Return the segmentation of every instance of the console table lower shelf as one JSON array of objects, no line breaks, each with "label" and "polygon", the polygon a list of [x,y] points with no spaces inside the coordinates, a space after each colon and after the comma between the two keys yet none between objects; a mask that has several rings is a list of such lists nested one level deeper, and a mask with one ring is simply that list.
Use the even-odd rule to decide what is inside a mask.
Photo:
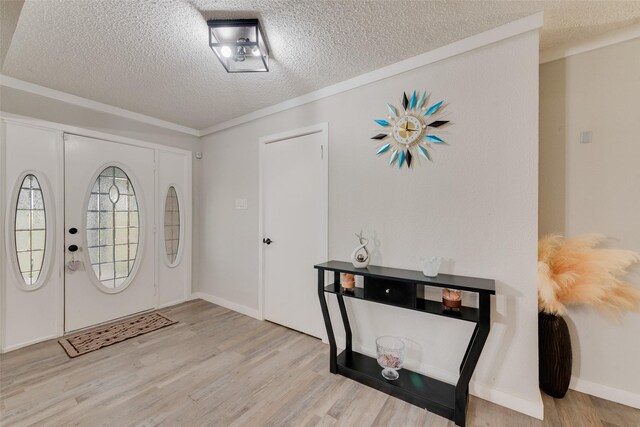
[{"label": "console table lower shelf", "polygon": [[337,373],[417,406],[421,407],[446,418],[452,419],[455,411],[455,386],[423,375],[403,368],[399,372],[400,376],[397,380],[391,381],[387,380],[380,375],[381,369],[376,359],[354,351],[345,350],[337,356]]},{"label": "console table lower shelf", "polygon": [[[469,384],[490,330],[490,296],[495,294],[495,280],[449,275],[439,275],[434,278],[427,278],[421,272],[373,266],[365,268],[354,268],[350,263],[335,261],[315,265],[318,272],[318,295],[329,343],[329,368],[331,373],[339,374],[452,420],[459,426],[465,427],[469,390]],[[352,350],[352,331],[343,297],[352,298],[422,312],[428,315],[443,316],[450,319],[475,323],[475,327],[460,366],[460,374],[456,384],[452,385],[406,369],[400,369],[398,379],[391,381],[381,376],[381,369],[376,359]],[[474,292],[478,295],[478,308],[462,306],[456,314],[443,310],[440,303],[419,298],[417,286],[428,286]],[[345,350],[338,355],[337,347],[325,294],[336,295],[345,332]],[[347,293],[341,288],[340,273],[356,274],[364,277],[364,289],[356,289]],[[325,272],[333,272],[333,283],[325,286]]]}]

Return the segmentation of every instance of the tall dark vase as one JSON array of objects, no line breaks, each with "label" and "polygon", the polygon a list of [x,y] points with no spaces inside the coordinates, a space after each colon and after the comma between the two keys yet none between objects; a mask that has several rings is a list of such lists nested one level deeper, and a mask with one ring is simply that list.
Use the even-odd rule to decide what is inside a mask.
[{"label": "tall dark vase", "polygon": [[556,398],[563,398],[567,392],[571,378],[572,364],[572,353],[571,342],[568,327],[564,319],[560,316],[548,314],[540,312],[538,317],[539,323],[539,384],[541,389],[547,394]]}]

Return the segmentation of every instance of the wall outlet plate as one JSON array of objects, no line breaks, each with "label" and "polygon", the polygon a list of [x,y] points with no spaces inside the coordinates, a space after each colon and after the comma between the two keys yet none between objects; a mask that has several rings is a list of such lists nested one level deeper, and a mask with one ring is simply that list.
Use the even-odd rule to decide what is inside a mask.
[{"label": "wall outlet plate", "polygon": [[248,204],[247,199],[236,199],[235,202],[235,208],[238,209],[243,209],[241,210],[247,209]]}]

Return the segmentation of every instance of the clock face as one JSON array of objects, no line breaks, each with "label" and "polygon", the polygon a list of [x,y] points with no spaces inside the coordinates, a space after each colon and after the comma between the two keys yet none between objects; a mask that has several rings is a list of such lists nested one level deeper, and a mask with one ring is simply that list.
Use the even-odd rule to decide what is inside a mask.
[{"label": "clock face", "polygon": [[420,119],[410,115],[408,115],[399,119],[396,123],[393,129],[393,138],[399,143],[408,146],[410,146],[421,138],[423,131],[423,124]]},{"label": "clock face", "polygon": [[450,121],[439,118],[442,113],[444,101],[440,101],[432,105],[428,105],[430,96],[427,92],[419,92],[414,90],[410,96],[404,93],[399,107],[387,103],[388,119],[379,119],[373,120],[382,127],[381,132],[371,138],[379,143],[376,154],[379,155],[386,154],[390,155],[389,165],[397,165],[399,169],[405,166],[411,168],[416,161],[420,161],[420,157],[431,162],[430,152],[435,145],[447,144],[441,138],[433,133],[442,126],[447,125]]}]

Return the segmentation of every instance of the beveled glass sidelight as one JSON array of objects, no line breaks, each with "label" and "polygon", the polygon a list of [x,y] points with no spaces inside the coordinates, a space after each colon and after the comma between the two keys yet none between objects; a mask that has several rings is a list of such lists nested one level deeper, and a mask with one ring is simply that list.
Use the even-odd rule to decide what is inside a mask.
[{"label": "beveled glass sidelight", "polygon": [[124,286],[133,269],[138,251],[140,224],[138,206],[135,190],[127,174],[120,168],[112,166],[103,170],[97,178],[92,188],[87,208],[86,218],[87,248],[89,257],[94,273],[103,286],[114,290]]},{"label": "beveled glass sidelight", "polygon": [[21,276],[28,288],[36,285],[44,263],[47,230],[45,204],[41,186],[35,175],[29,174],[24,177],[19,189],[15,213],[15,221],[14,230],[16,255]]},{"label": "beveled glass sidelight", "polygon": [[211,20],[207,21],[209,28],[209,44],[227,72],[231,73],[252,72],[268,72],[269,51],[258,19],[238,19],[236,20]]},{"label": "beveled glass sidelight", "polygon": [[176,191],[175,186],[170,186],[167,192],[165,203],[164,218],[164,236],[166,253],[169,264],[173,266],[176,262],[180,243],[180,230],[181,225],[180,220],[180,208]]}]

